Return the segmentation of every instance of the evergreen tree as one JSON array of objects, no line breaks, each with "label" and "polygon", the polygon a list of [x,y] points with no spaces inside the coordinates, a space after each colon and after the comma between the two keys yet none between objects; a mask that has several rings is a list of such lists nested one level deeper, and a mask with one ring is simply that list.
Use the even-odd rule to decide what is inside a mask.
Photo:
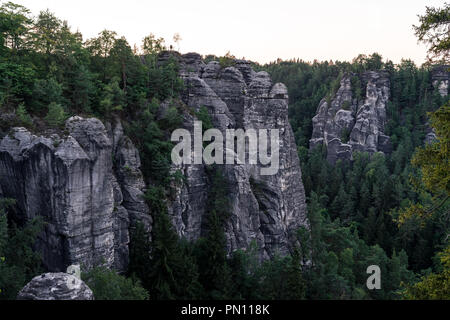
[{"label": "evergreen tree", "polygon": [[222,171],[217,167],[212,167],[209,171],[211,183],[211,187],[208,196],[207,215],[205,229],[207,230],[206,236],[197,242],[197,261],[199,268],[200,276],[200,280],[209,297],[213,299],[225,299],[230,297],[231,289],[230,285],[231,279],[230,269],[227,262],[226,241],[224,230],[229,215],[228,192],[228,183],[223,175]]},{"label": "evergreen tree", "polygon": [[120,275],[115,272],[104,267],[96,267],[85,273],[82,274],[82,278],[93,292],[95,300],[148,300],[149,296],[148,292],[143,288],[141,286],[139,282],[131,278],[126,278]]},{"label": "evergreen tree", "polygon": [[290,300],[300,300],[305,298],[306,285],[303,278],[303,274],[301,262],[301,256],[298,248],[295,248],[289,263],[286,272],[287,272],[286,287],[287,285],[286,292],[286,298]]},{"label": "evergreen tree", "polygon": [[147,289],[151,287],[151,283],[149,278],[151,263],[150,255],[151,247],[150,235],[146,232],[144,224],[137,222],[131,232],[130,242],[129,249],[129,255],[130,259],[129,263],[128,272],[129,276],[136,277],[141,280],[143,286]]},{"label": "evergreen tree", "polygon": [[28,127],[32,125],[32,119],[30,115],[28,113],[26,109],[24,104],[20,104],[16,111],[16,114],[18,119],[20,123],[20,125]]},{"label": "evergreen tree", "polygon": [[163,197],[163,190],[160,188],[150,188],[146,195],[147,202],[149,203],[153,216],[154,221],[152,233],[151,252],[151,257],[148,271],[149,273],[147,282],[149,292],[152,292],[152,296],[156,299],[164,300],[169,299],[191,299],[198,298],[201,292],[201,288],[198,281],[198,276],[192,254],[186,246],[181,244],[168,217],[165,203],[162,201]]},{"label": "evergreen tree", "polygon": [[8,299],[12,300],[16,299],[18,292],[35,276],[41,273],[41,258],[39,254],[33,251],[33,248],[38,235],[42,231],[43,225],[42,219],[34,219],[21,229],[14,225],[8,226],[6,210],[14,204],[14,201],[10,199],[0,199],[0,299]]},{"label": "evergreen tree", "polygon": [[63,107],[59,104],[52,102],[48,107],[48,111],[47,115],[45,119],[50,126],[54,127],[58,127],[62,125],[66,119],[67,117]]}]

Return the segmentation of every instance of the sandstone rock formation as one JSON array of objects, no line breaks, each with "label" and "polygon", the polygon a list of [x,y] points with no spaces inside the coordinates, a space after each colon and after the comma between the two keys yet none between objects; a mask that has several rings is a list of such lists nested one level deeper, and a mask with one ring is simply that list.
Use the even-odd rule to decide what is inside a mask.
[{"label": "sandstone rock formation", "polygon": [[[151,213],[142,198],[145,186],[138,152],[129,138],[124,135],[120,120],[105,124],[94,118],[71,117],[66,123],[66,131],[58,134],[42,133],[36,135],[23,128],[14,128],[0,142],[0,196],[17,199],[17,221],[23,223],[39,215],[47,222],[36,248],[42,252],[45,266],[51,271],[65,270],[68,265],[79,264],[84,270],[98,264],[125,271],[128,261],[129,228],[137,221],[143,222],[149,231],[152,224]],[[288,120],[288,94],[284,84],[274,84],[266,72],[255,72],[247,61],[236,60],[233,66],[224,68],[217,62],[204,63],[198,54],[175,55],[166,53],[161,56],[161,62],[173,55],[180,61],[180,74],[186,85],[181,97],[184,108],[184,127],[192,132],[196,112],[202,107],[206,107],[216,128],[223,132],[227,129],[279,129],[279,171],[274,175],[261,175],[262,164],[223,165],[224,173],[230,187],[230,216],[226,228],[228,252],[247,248],[254,240],[260,249],[260,258],[268,258],[276,253],[287,254],[296,231],[301,226],[309,227],[299,161],[293,133]],[[183,165],[172,170],[181,170],[185,177],[184,183],[175,188],[176,192],[168,201],[169,213],[178,234],[190,240],[198,239],[205,231],[206,206],[210,182],[204,165]]]},{"label": "sandstone rock formation", "polygon": [[[433,87],[438,90],[438,91],[442,98],[448,96],[450,77],[450,66],[441,65],[443,66],[438,66],[433,68],[431,72]],[[424,144],[429,144],[435,141],[436,137],[436,133],[429,123],[427,123],[425,128],[426,132],[426,136],[424,140]]]},{"label": "sandstone rock formation", "polygon": [[360,76],[365,88],[365,97],[359,101],[355,95],[355,88],[353,88],[351,79],[357,75],[346,74],[342,78],[339,89],[331,99],[321,99],[316,115],[313,119],[313,133],[310,142],[310,148],[314,148],[319,145],[325,145],[327,149],[327,159],[334,164],[338,159],[351,160],[353,151],[362,151],[372,153],[377,152],[390,153],[391,149],[389,138],[383,133],[386,122],[386,107],[390,93],[390,86],[388,73],[380,71],[369,71]]},{"label": "sandstone rock formation", "polygon": [[36,248],[42,252],[44,264],[51,271],[64,271],[69,264],[80,264],[84,269],[100,263],[123,271],[127,267],[128,261],[129,225],[135,220],[143,221],[150,229],[151,219],[147,207],[141,197],[144,184],[139,168],[140,164],[139,155],[129,139],[124,136],[119,122],[109,126],[108,131],[99,119],[84,119],[80,117],[73,117],[66,121],[66,135],[53,134],[37,136],[22,128],[13,128],[11,132],[0,141],[0,188],[4,197],[16,199],[18,211],[17,220],[23,223],[39,215],[44,217],[46,223],[45,230],[41,235]]},{"label": "sandstone rock formation", "polygon": [[446,65],[440,65],[442,66],[437,66],[432,69],[431,73],[433,86],[438,89],[439,92],[442,97],[444,97],[448,95],[449,86],[450,82],[450,71],[449,73],[450,66]]},{"label": "sandstone rock formation", "polygon": [[93,292],[91,290],[83,281],[72,275],[65,273],[45,273],[47,274],[40,275],[32,279],[19,293],[17,299],[20,300],[94,300]]},{"label": "sandstone rock formation", "polygon": [[[214,126],[222,132],[225,138],[225,129],[280,129],[280,169],[276,175],[260,175],[261,164],[223,165],[225,176],[231,188],[229,197],[231,205],[230,212],[231,216],[226,227],[228,253],[239,248],[246,249],[253,240],[258,245],[262,258],[272,257],[276,252],[283,254],[289,250],[290,238],[300,226],[308,226],[304,190],[301,179],[301,173],[294,136],[288,120],[288,97],[286,88],[282,83],[274,84],[266,72],[255,72],[247,61],[237,60],[229,67],[222,67],[216,60],[205,64],[198,54],[192,53],[181,56],[175,55],[181,66],[180,73],[185,82],[186,89],[182,95],[182,101],[197,112],[202,107],[206,107],[212,119]],[[169,205],[169,211],[177,231],[180,235],[189,239],[196,239],[204,233],[205,210],[209,187],[208,177],[204,165],[183,165],[175,169],[181,170],[186,179]],[[185,112],[184,117],[184,127],[192,133],[195,116]],[[169,53],[161,57],[161,61],[168,59]]]}]

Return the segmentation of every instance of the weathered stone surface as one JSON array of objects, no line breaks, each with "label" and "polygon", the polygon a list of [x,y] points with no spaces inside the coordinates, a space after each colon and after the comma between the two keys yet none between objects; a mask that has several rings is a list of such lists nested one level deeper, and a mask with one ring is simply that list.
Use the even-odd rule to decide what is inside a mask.
[{"label": "weathered stone surface", "polygon": [[45,230],[39,237],[37,247],[42,253],[45,266],[51,271],[64,271],[69,264],[81,264],[85,269],[100,263],[123,271],[128,265],[129,222],[140,218],[150,229],[151,221],[148,210],[140,196],[144,187],[142,175],[139,170],[140,160],[136,150],[128,138],[124,136],[120,124],[116,124],[109,134],[102,122],[97,119],[84,119],[80,117],[72,117],[66,121],[67,136],[61,137],[54,134],[49,137],[33,135],[24,128],[15,128],[0,141],[0,184],[3,196],[17,199],[18,214],[16,218],[21,222],[25,222],[38,215],[43,216],[46,222]]},{"label": "weathered stone surface", "polygon": [[81,279],[81,269],[80,265],[70,265],[67,269],[66,273],[70,275],[72,275],[79,279]]},{"label": "weathered stone surface", "polygon": [[440,65],[442,66],[437,66],[432,69],[431,73],[433,85],[436,89],[437,88],[441,96],[444,97],[448,95],[449,84],[450,80],[450,66],[446,65]]},{"label": "weathered stone surface", "polygon": [[[448,96],[450,77],[450,66],[446,65],[440,65],[442,66],[437,66],[432,69],[431,74],[432,79],[433,87],[438,90],[438,91],[442,98]],[[426,123],[425,128],[426,132],[426,136],[424,140],[424,144],[429,144],[433,143],[436,139],[436,134],[434,130],[429,123]]]},{"label": "weathered stone surface", "polygon": [[83,281],[73,275],[65,273],[45,273],[47,274],[40,275],[32,279],[19,293],[17,299],[20,300],[94,300],[93,292],[91,290]]},{"label": "weathered stone surface", "polygon": [[151,229],[152,219],[149,213],[149,209],[143,198],[145,190],[145,184],[143,175],[140,169],[141,163],[139,153],[130,138],[124,135],[120,121],[116,120],[115,126],[109,135],[111,139],[114,143],[113,147],[114,165],[114,172],[118,182],[122,196],[122,205],[128,212],[131,225],[139,221],[144,224],[150,232]]},{"label": "weathered stone surface", "polygon": [[[233,66],[222,69],[218,62],[213,61],[200,68],[199,55],[195,60],[190,55],[178,57],[182,70],[200,70],[196,72],[180,72],[186,84],[186,89],[182,96],[183,103],[196,110],[205,105],[211,117],[215,128],[220,129],[225,136],[225,129],[280,129],[280,169],[276,175],[264,176],[260,174],[261,164],[254,165],[246,164],[223,165],[224,174],[230,186],[230,218],[226,227],[227,247],[229,253],[237,249],[246,249],[253,240],[258,244],[262,258],[272,257],[276,252],[283,254],[289,250],[291,235],[301,226],[308,226],[303,185],[301,181],[301,172],[292,129],[288,121],[288,97],[286,87],[282,84],[273,84],[269,75],[265,72],[255,72],[247,61],[237,60]],[[209,182],[204,165],[184,165],[172,168],[180,170],[186,178],[185,182],[179,187],[169,204],[169,212],[178,234],[191,240],[196,239],[202,235],[206,214],[205,210],[209,187]],[[184,127],[192,133],[194,116],[184,113]]]},{"label": "weathered stone surface", "polygon": [[310,144],[311,149],[324,144],[328,150],[327,159],[334,164],[338,159],[351,160],[353,151],[359,151],[373,153],[380,151],[386,153],[390,153],[392,148],[388,137],[383,133],[386,121],[386,107],[390,93],[390,86],[388,73],[380,71],[368,71],[361,76],[361,81],[366,87],[366,97],[359,102],[354,96],[351,81],[352,75],[344,75],[340,83],[340,87],[331,100],[323,99],[320,103],[316,115],[313,119],[313,132]]},{"label": "weathered stone surface", "polygon": [[430,125],[428,122],[425,125],[426,135],[424,140],[424,144],[430,144],[437,140],[435,139],[437,138],[436,134],[434,130]]}]

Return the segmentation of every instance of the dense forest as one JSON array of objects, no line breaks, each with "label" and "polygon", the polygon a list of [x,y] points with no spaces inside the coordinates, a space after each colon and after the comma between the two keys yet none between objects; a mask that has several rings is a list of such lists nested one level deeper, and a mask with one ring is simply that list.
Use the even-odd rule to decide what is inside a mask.
[{"label": "dense forest", "polygon": [[[119,116],[127,134],[139,148],[143,173],[149,184],[145,199],[151,210],[154,224],[150,242],[143,225],[134,225],[131,239],[129,270],[123,275],[99,266],[83,274],[83,278],[92,289],[97,299],[404,299],[450,298],[450,253],[448,245],[449,221],[448,180],[449,104],[433,86],[431,77],[432,63],[418,67],[409,59],[397,64],[385,60],[378,54],[357,56],[352,62],[331,62],[278,61],[265,65],[254,64],[255,69],[268,71],[275,82],[284,82],[289,90],[289,116],[295,135],[306,194],[311,230],[298,229],[298,244],[289,256],[278,256],[260,263],[255,248],[237,251],[228,257],[226,252],[224,226],[227,215],[227,184],[219,166],[211,166],[207,172],[211,187],[208,197],[208,234],[194,243],[180,239],[172,227],[164,200],[171,191],[172,182],[184,177],[170,171],[170,133],[181,123],[179,94],[184,88],[175,59],[158,64],[158,55],[167,49],[163,39],[150,34],[144,39],[140,48],[133,48],[113,31],[103,30],[96,38],[84,40],[80,33],[72,31],[69,25],[47,10],[34,17],[26,8],[9,2],[0,6],[0,138],[15,126],[25,127],[33,133],[62,131],[65,120],[74,114],[106,120]],[[387,130],[393,144],[391,155],[356,153],[352,162],[328,163],[323,149],[309,150],[313,118],[320,101],[335,91],[343,74],[350,73],[358,75],[367,70],[387,70],[391,84]],[[44,271],[38,254],[31,249],[45,221],[36,219],[25,224],[14,219],[14,199],[2,199],[0,203],[0,299],[15,299],[18,291],[31,279]],[[383,289],[371,291],[366,288],[367,265],[380,265],[383,278]],[[434,128],[439,141],[424,147],[424,140],[429,122]],[[170,101],[170,107],[163,117],[157,115],[162,101]],[[199,112],[196,116],[205,123],[211,122],[206,112]],[[230,58],[208,56],[225,66]],[[448,22],[449,6],[443,18]],[[421,21],[423,28],[427,27],[425,20]]]},{"label": "dense forest", "polygon": [[[341,236],[343,230],[353,235],[354,240],[350,242],[351,236],[345,237],[349,243],[336,248],[336,239],[322,244],[323,248],[331,247],[312,260],[326,262],[329,257],[335,257],[337,265],[346,264],[344,252],[353,257],[358,256],[357,260],[373,255],[372,250],[382,255],[376,259],[387,262],[385,269],[390,271],[389,263],[394,263],[402,272],[397,272],[389,282],[393,288],[398,288],[401,281],[407,282],[440,266],[432,263],[437,261],[435,254],[444,248],[448,229],[448,207],[443,206],[424,222],[416,217],[400,223],[402,209],[416,202],[430,202],[429,196],[412,184],[411,179],[419,174],[417,168],[410,163],[417,147],[423,146],[429,120],[426,112],[435,111],[446,102],[432,83],[431,75],[432,65],[417,67],[411,60],[403,60],[398,66],[389,61],[384,62],[379,53],[369,56],[359,55],[352,63],[342,62],[306,63],[302,61],[278,62],[263,66],[276,80],[288,84],[290,99],[290,118],[295,132],[299,155],[302,164],[303,180],[309,201],[310,222],[319,224],[312,232],[329,229]],[[388,105],[388,115],[387,132],[393,144],[393,152],[389,155],[376,154],[371,157],[364,153],[356,154],[352,163],[338,161],[335,166],[326,161],[326,153],[319,147],[309,152],[309,141],[312,131],[312,120],[321,99],[335,91],[344,73],[359,74],[369,70],[385,70],[389,72],[391,85],[391,98]],[[361,252],[359,241],[367,247]],[[330,235],[315,236],[329,240]],[[355,265],[352,260],[349,265]]]}]

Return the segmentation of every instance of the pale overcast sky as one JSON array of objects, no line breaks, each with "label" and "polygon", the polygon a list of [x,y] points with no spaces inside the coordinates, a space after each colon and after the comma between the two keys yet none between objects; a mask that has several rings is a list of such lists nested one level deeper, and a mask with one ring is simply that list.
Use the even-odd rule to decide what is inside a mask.
[{"label": "pale overcast sky", "polygon": [[418,44],[411,27],[419,21],[416,15],[425,13],[425,6],[444,6],[444,0],[313,0],[306,1],[274,0],[265,1],[233,0],[218,1],[208,0],[166,0],[162,1],[116,0],[12,0],[29,8],[36,16],[40,11],[48,8],[60,18],[68,21],[73,30],[79,29],[83,34],[85,39],[92,37],[105,28],[116,31],[120,36],[125,36],[131,45],[136,44],[140,46],[142,37],[150,33],[163,37],[171,44],[173,35],[178,32],[181,36],[180,49],[181,53],[192,52],[221,55],[229,51],[236,56],[263,63],[279,59],[300,58],[307,61],[317,60],[350,60],[360,53],[370,54],[376,51],[397,63],[402,58],[409,58],[420,64],[425,61],[426,49],[424,45]]}]

